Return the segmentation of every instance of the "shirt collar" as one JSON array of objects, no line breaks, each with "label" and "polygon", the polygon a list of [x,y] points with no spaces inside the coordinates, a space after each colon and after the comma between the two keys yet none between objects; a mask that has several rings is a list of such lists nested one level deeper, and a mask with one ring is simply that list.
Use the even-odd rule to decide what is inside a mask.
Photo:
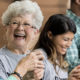
[{"label": "shirt collar", "polygon": [[80,23],[80,16],[78,16],[69,9],[66,11],[68,17],[69,15],[71,19],[75,21],[75,23]]}]

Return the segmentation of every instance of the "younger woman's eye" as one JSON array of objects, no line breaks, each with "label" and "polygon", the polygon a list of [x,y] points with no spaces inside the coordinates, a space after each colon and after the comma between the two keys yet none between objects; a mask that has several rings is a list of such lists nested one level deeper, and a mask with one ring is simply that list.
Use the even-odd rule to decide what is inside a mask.
[{"label": "younger woman's eye", "polygon": [[64,38],[64,41],[68,41],[70,39]]},{"label": "younger woman's eye", "polygon": [[70,40],[73,41],[73,39]]}]

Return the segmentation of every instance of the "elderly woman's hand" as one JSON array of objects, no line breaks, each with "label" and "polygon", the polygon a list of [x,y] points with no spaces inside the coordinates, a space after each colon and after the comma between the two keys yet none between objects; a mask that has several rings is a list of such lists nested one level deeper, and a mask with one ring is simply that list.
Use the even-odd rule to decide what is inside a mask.
[{"label": "elderly woman's hand", "polygon": [[[39,50],[37,50],[30,53],[30,54],[21,60],[15,70],[17,72],[23,77],[26,73],[26,72],[31,71],[33,71],[38,68],[43,69],[44,68],[43,61],[44,57],[41,51]],[[39,70],[40,69],[36,70],[39,71]]]},{"label": "elderly woman's hand", "polygon": [[37,80],[41,80],[43,78],[44,74],[44,68],[38,68],[34,70],[34,79]]},{"label": "elderly woman's hand", "polygon": [[80,65],[78,66],[77,66],[71,71],[69,75],[69,79],[67,80],[80,80]]}]

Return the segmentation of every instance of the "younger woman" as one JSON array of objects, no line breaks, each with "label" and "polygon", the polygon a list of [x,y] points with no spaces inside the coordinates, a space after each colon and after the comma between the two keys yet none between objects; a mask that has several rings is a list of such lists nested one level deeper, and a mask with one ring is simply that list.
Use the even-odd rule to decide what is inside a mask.
[{"label": "younger woman", "polygon": [[[39,47],[39,50],[43,52],[45,57],[44,63],[45,65],[44,80],[67,80],[68,78],[68,73],[67,68],[68,70],[68,64],[65,60],[64,58],[66,54],[67,48],[69,48],[71,44],[74,37],[74,35],[76,32],[76,27],[73,21],[64,15],[62,14],[55,14],[57,15],[52,15],[48,20],[45,25],[43,31],[42,31],[37,45],[36,46],[38,49]],[[75,72],[78,70],[78,67],[74,69],[71,73],[69,77],[69,80],[78,80],[79,76],[78,78],[79,75],[74,73]]]}]

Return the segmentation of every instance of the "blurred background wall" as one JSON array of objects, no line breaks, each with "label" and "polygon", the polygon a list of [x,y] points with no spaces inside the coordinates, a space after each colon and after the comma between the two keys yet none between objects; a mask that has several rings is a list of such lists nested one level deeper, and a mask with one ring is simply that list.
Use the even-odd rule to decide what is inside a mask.
[{"label": "blurred background wall", "polygon": [[[65,14],[66,13],[66,10],[67,8],[70,8],[70,0],[32,0],[38,2],[38,4],[40,5],[41,9],[43,11],[43,15],[44,15],[43,27],[45,22],[46,22],[47,19],[49,18],[50,15],[52,15],[52,14],[58,14],[59,13]],[[2,26],[2,23],[1,23],[1,17],[3,12],[5,11],[5,10],[11,2],[12,3],[14,0],[0,0],[0,47],[2,47],[6,42],[4,34],[5,35],[5,30],[4,27]],[[15,1],[17,1],[15,0]]]}]

